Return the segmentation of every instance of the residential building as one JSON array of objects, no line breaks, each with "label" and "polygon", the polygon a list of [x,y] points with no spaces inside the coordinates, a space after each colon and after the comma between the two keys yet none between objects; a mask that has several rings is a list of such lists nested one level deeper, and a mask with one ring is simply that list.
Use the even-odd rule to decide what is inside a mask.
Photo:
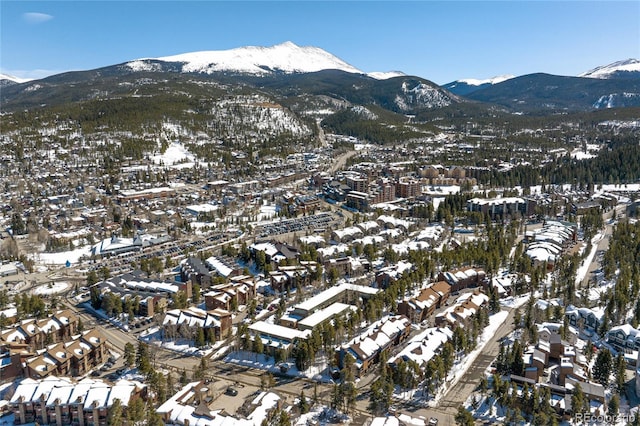
[{"label": "residential building", "polygon": [[506,217],[518,215],[526,217],[532,213],[528,209],[528,203],[525,199],[517,197],[505,197],[503,198],[498,198],[488,199],[476,198],[470,199],[467,203],[467,210],[471,212],[479,212],[487,214],[493,219],[500,217],[506,218]]},{"label": "residential building", "polygon": [[442,345],[453,338],[453,331],[447,327],[443,328],[434,328],[427,328],[421,333],[410,339],[406,346],[396,355],[392,356],[388,361],[390,365],[394,366],[401,361],[407,362],[411,361],[417,363],[422,369],[436,355],[440,353]]},{"label": "residential building", "polygon": [[398,313],[406,316],[411,319],[413,323],[420,323],[432,315],[436,309],[444,306],[450,294],[451,285],[444,281],[438,281],[421,290],[417,296],[412,298],[403,300],[398,306]]},{"label": "residential building", "polygon": [[594,308],[592,309],[583,307],[579,308],[572,305],[568,305],[565,311],[565,316],[567,316],[569,320],[569,324],[581,330],[597,331],[601,325],[604,315],[604,311],[600,308]]},{"label": "residential building", "polygon": [[27,348],[33,351],[41,349],[47,344],[70,340],[73,335],[77,334],[78,318],[71,310],[62,310],[55,313],[48,318],[39,320],[35,319],[27,319],[14,324],[11,328],[5,329],[0,332],[0,344],[5,343],[18,343],[25,344]]},{"label": "residential building", "polygon": [[183,337],[195,337],[196,329],[201,328],[208,332],[212,333],[216,340],[224,339],[230,336],[232,331],[232,320],[231,313],[225,310],[217,309],[206,311],[195,307],[191,307],[186,309],[175,309],[167,311],[163,323],[163,333],[165,337],[170,337],[180,335]]},{"label": "residential building", "polygon": [[305,318],[313,313],[326,307],[336,302],[355,304],[358,299],[367,299],[379,292],[381,290],[370,287],[347,283],[344,283],[330,288],[294,306],[293,315]]},{"label": "residential building", "polygon": [[342,346],[337,350],[338,364],[340,368],[344,368],[344,360],[347,355],[353,357],[357,376],[361,376],[368,372],[378,360],[381,352],[392,347],[397,345],[405,340],[409,335],[410,331],[411,321],[406,317],[402,315],[397,315],[384,318],[375,322],[365,329],[361,334]]},{"label": "residential building", "polygon": [[440,272],[438,275],[437,280],[447,282],[451,287],[450,292],[454,293],[467,288],[473,288],[485,285],[486,275],[483,269],[469,267],[461,269],[445,272]]},{"label": "residential building", "polygon": [[[120,400],[120,404],[122,408],[123,419],[127,418],[127,409],[132,398],[146,398],[147,390],[144,384],[134,381],[121,380],[112,385],[98,379],[94,380],[86,378],[77,381],[64,377],[51,376],[40,380],[36,380],[28,378],[19,382],[9,402],[14,416],[14,424],[19,425],[31,423],[47,424],[56,426],[71,425],[87,426],[96,425],[106,425],[108,415],[116,399]],[[127,423],[124,419],[122,425]]]},{"label": "residential building", "polygon": [[640,330],[631,326],[630,324],[623,324],[623,325],[612,327],[606,334],[606,341],[618,350],[625,352],[640,351]]},{"label": "residential building", "polygon": [[460,326],[463,327],[469,326],[472,318],[475,317],[479,310],[487,304],[489,300],[488,296],[476,289],[473,293],[467,293],[463,294],[457,299],[455,304],[435,316],[435,325],[439,327],[447,326],[452,327]]},{"label": "residential building", "polygon": [[209,270],[199,258],[189,257],[180,264],[180,274],[182,281],[191,281],[192,285],[196,284],[200,286],[201,289],[207,289],[211,284],[211,274]]}]

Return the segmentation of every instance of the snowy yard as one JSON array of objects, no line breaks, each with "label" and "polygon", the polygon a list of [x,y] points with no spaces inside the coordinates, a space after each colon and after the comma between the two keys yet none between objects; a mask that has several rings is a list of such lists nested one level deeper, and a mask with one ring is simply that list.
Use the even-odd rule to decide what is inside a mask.
[{"label": "snowy yard", "polygon": [[140,334],[139,340],[149,344],[173,351],[192,356],[203,357],[213,353],[217,354],[228,350],[228,348],[224,346],[225,341],[216,342],[216,344],[212,346],[208,346],[201,348],[194,346],[194,341],[191,339],[181,339],[166,341],[162,339],[162,330],[158,327],[151,327]]},{"label": "snowy yard", "polygon": [[35,295],[51,295],[61,293],[65,291],[71,287],[70,283],[64,282],[54,282],[56,283],[45,284],[36,288],[31,292]]},{"label": "snowy yard", "polygon": [[37,263],[45,265],[64,265],[68,262],[73,265],[78,264],[81,257],[83,256],[90,257],[90,246],[83,246],[73,250],[53,253],[38,253],[31,256],[32,259]]},{"label": "snowy yard", "polygon": [[[284,363],[276,363],[273,357],[246,351],[234,351],[227,355],[223,360],[227,362],[250,367],[274,373],[283,374],[293,377],[307,378],[327,383],[332,382],[328,369],[328,361],[325,357],[319,356],[314,363],[306,370],[301,372],[296,368],[295,363],[291,359]],[[286,366],[286,370],[280,368]]]}]

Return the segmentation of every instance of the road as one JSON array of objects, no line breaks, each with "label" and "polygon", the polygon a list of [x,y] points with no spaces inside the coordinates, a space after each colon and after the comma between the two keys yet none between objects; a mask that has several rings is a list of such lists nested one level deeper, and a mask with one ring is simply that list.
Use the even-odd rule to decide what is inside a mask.
[{"label": "road", "polygon": [[433,417],[439,420],[439,425],[455,425],[454,417],[458,409],[468,398],[471,394],[479,385],[481,377],[484,376],[486,370],[497,356],[500,348],[500,340],[509,334],[513,331],[513,320],[516,309],[510,309],[505,321],[499,326],[494,335],[485,345],[481,352],[469,368],[453,387],[450,388],[447,392],[440,400],[437,407],[433,408],[411,408],[413,407],[400,408],[399,412],[406,414],[412,417],[422,417],[426,419]]},{"label": "road", "polygon": [[340,155],[334,159],[332,164],[329,170],[329,173],[332,174],[336,173],[337,171],[343,169],[346,164],[346,161],[358,153],[358,151],[347,151],[347,152]]},{"label": "road", "polygon": [[[613,213],[613,208],[612,210],[603,214],[605,225],[604,236],[598,243],[597,251],[607,251],[609,247],[609,241],[612,234],[615,223],[609,223]],[[593,272],[601,268],[598,256],[594,256],[585,276],[582,282],[582,286],[586,287],[590,279],[593,278]],[[619,217],[625,210],[625,205],[615,206],[616,217]]]},{"label": "road", "polygon": [[96,318],[90,310],[81,305],[77,305],[66,297],[62,299],[64,305],[82,319],[85,329],[94,328],[98,328],[106,337],[108,346],[123,354],[126,343],[130,343],[137,347],[138,342],[136,336],[131,333],[127,333],[103,320]]}]

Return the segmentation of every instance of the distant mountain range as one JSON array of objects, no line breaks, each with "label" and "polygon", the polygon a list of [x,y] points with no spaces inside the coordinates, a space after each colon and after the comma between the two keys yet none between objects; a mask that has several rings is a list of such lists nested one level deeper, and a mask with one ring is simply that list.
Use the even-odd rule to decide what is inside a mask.
[{"label": "distant mountain range", "polygon": [[540,73],[517,77],[470,93],[465,97],[477,101],[499,105],[518,112],[535,112],[582,111],[605,108],[640,106],[640,78],[634,79],[619,79],[615,78],[603,79],[559,76]]},{"label": "distant mountain range", "polygon": [[579,75],[580,77],[606,79],[621,78],[640,78],[640,60],[634,59],[627,59],[627,60],[615,62],[610,64],[598,67]]},{"label": "distant mountain range", "polygon": [[[623,61],[619,61],[606,65],[600,66],[586,72],[580,74],[576,77],[604,79],[635,79],[640,78],[640,61],[636,59],[628,59]],[[516,77],[512,75],[504,75],[486,79],[467,79],[457,80],[440,86],[460,96],[466,96],[472,93],[506,81]],[[536,75],[547,75],[542,73]]]},{"label": "distant mountain range", "polygon": [[164,57],[141,59],[124,64],[134,71],[161,71],[169,69],[178,69],[184,73],[199,73],[210,74],[222,72],[266,76],[276,74],[309,73],[332,69],[357,74],[364,74],[377,79],[384,79],[394,77],[403,74],[396,72],[389,73],[383,72],[365,73],[322,49],[315,47],[300,47],[290,41],[270,47],[247,46],[229,50],[193,52]]},{"label": "distant mountain range", "polygon": [[268,96],[285,104],[293,98],[315,98],[314,105],[333,105],[326,111],[333,113],[347,105],[376,106],[397,114],[416,114],[420,111],[473,103],[477,109],[477,102],[487,103],[514,112],[541,113],[563,111],[575,111],[628,106],[640,106],[640,61],[631,59],[595,68],[576,77],[557,76],[539,73],[516,77],[507,75],[486,79],[464,79],[441,86],[423,78],[406,75],[399,71],[366,73],[320,48],[298,46],[290,41],[270,47],[243,47],[229,50],[195,52],[155,58],[142,58],[93,70],[62,73],[39,80],[26,81],[2,75],[0,79],[0,107],[4,110],[122,96],[138,92],[142,85],[148,86],[150,81],[207,81],[221,85],[220,91],[237,90],[237,86]]},{"label": "distant mountain range", "polygon": [[[459,97],[422,78],[409,76],[397,71],[366,73],[352,66],[331,54],[317,47],[300,47],[290,42],[270,47],[244,47],[230,50],[195,52],[156,58],[144,58],[93,70],[62,73],[39,80],[21,84],[10,84],[0,94],[2,109],[27,108],[43,105],[54,105],[106,97],[122,96],[133,91],[143,85],[148,86],[150,81],[163,81],[169,78],[184,81],[200,80],[221,84],[220,90],[238,92],[237,85],[257,91],[285,103],[287,98],[305,96],[322,97],[323,104],[332,99],[328,104],[367,105],[377,105],[394,113],[413,114],[423,109],[439,108],[464,101]],[[327,111],[335,112],[333,107]]]},{"label": "distant mountain range", "polygon": [[440,86],[460,96],[464,96],[481,89],[489,87],[515,77],[514,75],[504,75],[482,80],[478,79],[464,79],[456,81]]},{"label": "distant mountain range", "polygon": [[19,84],[31,81],[30,79],[24,79],[0,73],[0,87],[3,87],[15,84]]}]

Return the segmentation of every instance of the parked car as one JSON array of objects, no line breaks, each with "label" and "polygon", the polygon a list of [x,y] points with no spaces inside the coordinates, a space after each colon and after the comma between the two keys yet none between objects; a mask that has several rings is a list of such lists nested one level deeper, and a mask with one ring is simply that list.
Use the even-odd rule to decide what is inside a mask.
[{"label": "parked car", "polygon": [[228,387],[225,392],[226,395],[233,396],[237,396],[238,394],[238,390],[233,387]]}]

